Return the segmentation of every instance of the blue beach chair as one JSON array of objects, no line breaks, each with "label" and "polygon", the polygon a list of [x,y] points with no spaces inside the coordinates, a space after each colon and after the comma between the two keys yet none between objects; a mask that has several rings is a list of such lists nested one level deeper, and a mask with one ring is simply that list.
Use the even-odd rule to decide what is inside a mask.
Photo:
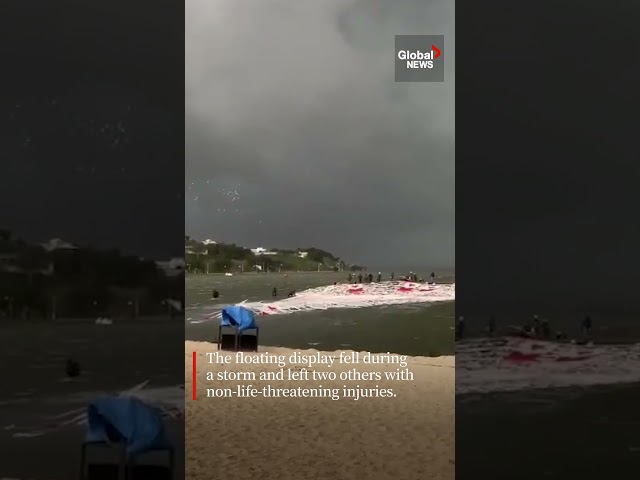
[{"label": "blue beach chair", "polygon": [[141,456],[152,453],[164,453],[167,457],[167,465],[164,469],[168,479],[172,479],[174,472],[174,452],[166,437],[161,411],[133,397],[104,396],[95,400],[88,407],[88,431],[81,452],[81,480],[90,480],[91,465],[88,461],[89,451],[98,450],[109,450],[117,454],[117,479],[122,480],[131,479],[137,463]]}]

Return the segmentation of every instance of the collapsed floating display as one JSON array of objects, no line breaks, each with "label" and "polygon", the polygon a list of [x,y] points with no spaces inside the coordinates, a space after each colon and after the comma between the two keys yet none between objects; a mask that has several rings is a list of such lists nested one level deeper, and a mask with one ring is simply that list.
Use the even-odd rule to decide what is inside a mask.
[{"label": "collapsed floating display", "polygon": [[[430,303],[449,301],[455,301],[455,284],[430,284],[407,282],[383,282],[367,284],[340,284],[309,289],[298,293],[295,296],[271,302],[243,302],[239,305],[259,315],[279,315],[300,312],[341,308],[358,308],[405,304]],[[217,312],[211,317],[224,318],[224,312]]]}]

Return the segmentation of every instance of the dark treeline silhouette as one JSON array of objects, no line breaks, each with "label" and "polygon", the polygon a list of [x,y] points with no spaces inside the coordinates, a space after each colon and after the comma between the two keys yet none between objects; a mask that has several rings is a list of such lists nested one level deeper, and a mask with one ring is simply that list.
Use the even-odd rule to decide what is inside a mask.
[{"label": "dark treeline silhouette", "polygon": [[0,229],[0,318],[44,318],[48,319],[103,316],[134,317],[143,315],[176,314],[183,304],[184,292],[183,276],[179,273],[174,276],[167,275],[154,261],[123,255],[117,250],[101,251],[88,248],[69,247],[47,249],[40,245],[33,245],[19,239],[14,239],[9,231]]}]

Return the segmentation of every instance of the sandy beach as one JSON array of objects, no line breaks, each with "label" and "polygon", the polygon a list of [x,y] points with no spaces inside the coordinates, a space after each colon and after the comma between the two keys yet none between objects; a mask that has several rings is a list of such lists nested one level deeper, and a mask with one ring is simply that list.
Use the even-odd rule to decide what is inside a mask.
[{"label": "sandy beach", "polygon": [[[279,371],[278,365],[269,364],[209,364],[206,352],[216,352],[216,345],[204,342],[185,342],[186,442],[186,480],[207,480],[213,478],[256,479],[341,480],[380,479],[427,480],[434,479],[453,480],[455,476],[455,357],[407,357],[407,368],[415,375],[412,381],[377,380],[363,381],[321,381],[265,380],[207,381],[207,372],[244,372]],[[362,398],[356,401],[351,398],[266,398],[260,394],[254,398],[206,398],[207,388],[224,387],[236,389],[238,385],[252,384],[258,390],[268,385],[274,388],[316,388],[320,382],[326,388],[354,387],[392,389],[397,396],[389,398]],[[317,371],[332,371],[338,373],[356,368],[360,372],[395,372],[399,366],[393,363],[348,365],[336,361],[331,368],[318,366]],[[191,400],[192,352],[197,352],[197,401]],[[276,347],[260,347],[260,353],[291,356],[296,350]],[[352,351],[320,352],[335,357]],[[305,350],[301,354],[316,355],[317,350]]]}]

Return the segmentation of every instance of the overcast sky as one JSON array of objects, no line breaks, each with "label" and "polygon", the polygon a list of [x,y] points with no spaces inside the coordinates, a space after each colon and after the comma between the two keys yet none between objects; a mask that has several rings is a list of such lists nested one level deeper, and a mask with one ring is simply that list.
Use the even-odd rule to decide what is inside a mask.
[{"label": "overcast sky", "polygon": [[0,226],[31,242],[43,242],[55,236],[83,246],[119,249],[126,253],[161,259],[183,255],[184,194],[183,186],[184,66],[182,6],[167,3],[150,18],[150,1],[112,0],[105,6],[90,2],[3,2],[10,12],[0,16],[0,30],[10,41],[1,42],[0,54],[3,59],[3,87],[0,91]]},{"label": "overcast sky", "polygon": [[[295,247],[318,246],[352,262],[394,266],[453,266],[455,230],[454,79],[454,1],[383,0],[268,0],[186,0],[186,230],[189,235],[255,247]],[[394,83],[394,34],[445,34],[446,83]]]}]

